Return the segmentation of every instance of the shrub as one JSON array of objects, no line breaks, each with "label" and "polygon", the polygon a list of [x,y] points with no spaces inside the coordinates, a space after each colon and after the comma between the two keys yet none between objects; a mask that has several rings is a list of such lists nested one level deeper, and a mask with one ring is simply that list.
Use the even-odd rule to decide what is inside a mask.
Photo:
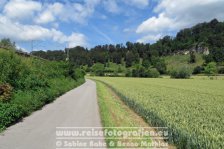
[{"label": "shrub", "polygon": [[16,86],[16,81],[21,77],[24,70],[26,70],[26,68],[24,64],[22,62],[20,57],[15,54],[15,53],[11,51],[6,51],[8,52],[1,52],[0,55],[1,59],[0,60],[0,78],[2,82],[7,82],[11,84],[12,86]]},{"label": "shrub", "polygon": [[219,67],[218,70],[219,75],[220,74],[224,74],[224,67]]},{"label": "shrub", "polygon": [[150,61],[147,59],[143,59],[142,64],[143,67],[148,68],[149,68],[150,64]]},{"label": "shrub", "polygon": [[172,70],[170,74],[171,76],[171,78],[182,79],[186,79],[190,78],[191,74],[191,72],[189,68],[187,67],[181,67],[181,68],[174,70]]},{"label": "shrub", "polygon": [[203,72],[204,68],[201,66],[196,66],[193,71],[193,74],[199,74]]},{"label": "shrub", "polygon": [[138,69],[133,69],[132,72],[132,77],[139,77],[139,73]]},{"label": "shrub", "polygon": [[92,70],[96,76],[104,76],[105,75],[104,72],[105,67],[104,69],[104,64],[101,63],[97,63],[92,66]]},{"label": "shrub", "polygon": [[146,71],[145,67],[142,66],[138,64],[137,64],[133,66],[135,68],[133,69],[132,70],[132,77],[145,77],[145,71]]},{"label": "shrub", "polygon": [[132,77],[137,77],[152,78],[158,78],[160,75],[159,71],[155,68],[146,69],[145,67],[139,67],[137,68],[132,70]]},{"label": "shrub", "polygon": [[215,62],[210,62],[210,64],[209,62],[205,68],[205,72],[208,76],[212,75],[216,75],[217,73],[217,67]]},{"label": "shrub", "polygon": [[159,71],[155,68],[150,68],[152,69],[148,69],[145,74],[145,77],[152,78],[158,78],[160,75]]},{"label": "shrub", "polygon": [[46,78],[45,77],[41,77],[40,75],[32,73],[32,74],[29,75],[24,77],[17,81],[17,87],[22,90],[31,90],[39,88],[44,88],[49,87],[49,85]]},{"label": "shrub", "polygon": [[203,58],[207,64],[208,63],[214,61],[213,57],[210,53],[209,55],[203,55]]},{"label": "shrub", "polygon": [[165,60],[157,57],[152,57],[152,63],[155,68],[160,72],[158,73],[165,74],[167,70],[167,66],[166,65]]},{"label": "shrub", "polygon": [[190,55],[189,63],[196,63],[196,56],[194,51],[192,51],[191,50]]},{"label": "shrub", "polygon": [[129,69],[127,69],[125,75],[127,77],[132,77],[132,71]]},{"label": "shrub", "polygon": [[9,126],[16,121],[23,117],[25,114],[24,110],[21,107],[21,106],[14,104],[4,103],[0,103],[0,130],[6,129],[4,128],[8,126]]},{"label": "shrub", "polygon": [[73,77],[72,78],[76,80],[78,80],[80,78],[84,78],[85,74],[85,71],[79,68],[76,68],[74,71]]}]

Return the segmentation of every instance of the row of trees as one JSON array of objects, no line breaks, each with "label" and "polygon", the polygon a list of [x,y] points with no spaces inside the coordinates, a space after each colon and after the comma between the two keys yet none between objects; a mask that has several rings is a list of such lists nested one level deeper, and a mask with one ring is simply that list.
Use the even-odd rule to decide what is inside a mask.
[{"label": "row of trees", "polygon": [[144,63],[151,63],[153,58],[156,57],[171,55],[187,49],[195,51],[200,52],[207,46],[210,50],[210,54],[205,57],[207,63],[208,62],[214,61],[219,63],[224,61],[224,23],[214,19],[207,23],[202,23],[195,26],[191,28],[183,29],[177,33],[176,37],[166,36],[159,40],[153,44],[148,44],[127,42],[126,44],[106,45],[99,45],[93,48],[89,49],[84,48],[80,46],[68,49],[64,51],[60,50],[56,51],[46,51],[48,52],[40,51],[35,51],[31,54],[45,58],[51,60],[65,60],[67,51],[69,51],[69,55],[70,61],[78,65],[85,65],[92,66],[93,64],[98,62],[103,64],[109,61],[115,63],[120,64],[125,61],[126,67],[130,67],[133,65],[138,63],[142,59]]}]

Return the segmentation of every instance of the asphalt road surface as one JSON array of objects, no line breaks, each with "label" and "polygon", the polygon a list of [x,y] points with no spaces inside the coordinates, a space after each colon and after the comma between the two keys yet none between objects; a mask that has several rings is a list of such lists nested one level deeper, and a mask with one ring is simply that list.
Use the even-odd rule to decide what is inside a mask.
[{"label": "asphalt road surface", "polygon": [[[16,124],[10,127],[2,133],[0,135],[0,149],[44,149],[69,148],[78,148],[85,147],[86,143],[91,148],[88,143],[93,140],[81,140],[74,138],[69,138],[72,140],[61,140],[56,137],[56,132],[59,128],[64,130],[64,127],[68,127],[72,128],[77,127],[101,127],[101,125],[98,107],[97,101],[96,90],[96,83],[88,79],[85,83],[77,88],[70,91],[65,94],[57,99],[52,103],[47,105],[40,110],[35,112],[28,117],[23,119],[23,121]],[[104,142],[102,137],[99,141]],[[98,139],[94,141],[98,144]],[[90,142],[94,144],[95,142]],[[100,148],[99,146],[95,148]]]}]

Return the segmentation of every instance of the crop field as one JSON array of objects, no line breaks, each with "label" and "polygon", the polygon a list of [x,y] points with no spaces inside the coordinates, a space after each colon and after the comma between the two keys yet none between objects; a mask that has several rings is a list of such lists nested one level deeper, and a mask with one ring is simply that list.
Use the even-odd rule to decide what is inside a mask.
[{"label": "crop field", "polygon": [[110,86],[122,99],[125,103],[137,113],[144,118],[149,125],[155,127],[168,127],[171,134],[168,141],[175,144],[179,148],[224,148],[224,79],[214,80],[209,80],[198,78],[182,80],[183,79],[175,79],[161,78],[157,79],[129,78],[116,78],[96,77],[92,77],[92,79],[98,80],[103,82]]}]

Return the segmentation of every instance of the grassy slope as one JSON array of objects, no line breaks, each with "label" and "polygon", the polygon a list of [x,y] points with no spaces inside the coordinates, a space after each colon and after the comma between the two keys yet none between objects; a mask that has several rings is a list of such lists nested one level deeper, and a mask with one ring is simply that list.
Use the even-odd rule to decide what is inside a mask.
[{"label": "grassy slope", "polygon": [[193,79],[186,80],[164,79],[151,79],[129,78],[105,78],[95,77],[94,79],[100,80],[112,86],[123,98],[124,102],[136,111],[140,115],[145,118],[150,125],[155,126],[168,126],[173,135],[169,140],[181,148],[223,148],[223,128],[224,122],[222,118],[224,114],[222,109],[223,109],[224,86],[223,85],[223,80],[213,80]]},{"label": "grassy slope", "polygon": [[[19,56],[11,51],[7,51],[3,49],[0,49],[0,64],[2,68],[2,71],[0,71],[1,78],[0,79],[0,84],[9,83],[13,86],[12,96],[10,100],[5,102],[0,101],[0,131],[4,130],[7,127],[40,108],[46,104],[51,102],[57,97],[77,86],[83,83],[84,79],[75,80],[71,78],[64,75],[65,71],[62,63],[48,61],[36,58]],[[13,73],[16,76],[12,76]]]},{"label": "grassy slope", "polygon": [[190,55],[189,54],[187,55],[178,55],[168,56],[164,57],[165,61],[167,65],[167,70],[169,71],[173,69],[178,68],[182,66],[189,66],[191,69],[192,70],[195,68],[193,67],[200,66],[204,63],[204,61],[202,57],[204,55],[200,54],[196,54],[196,63],[190,64],[188,63]]}]

